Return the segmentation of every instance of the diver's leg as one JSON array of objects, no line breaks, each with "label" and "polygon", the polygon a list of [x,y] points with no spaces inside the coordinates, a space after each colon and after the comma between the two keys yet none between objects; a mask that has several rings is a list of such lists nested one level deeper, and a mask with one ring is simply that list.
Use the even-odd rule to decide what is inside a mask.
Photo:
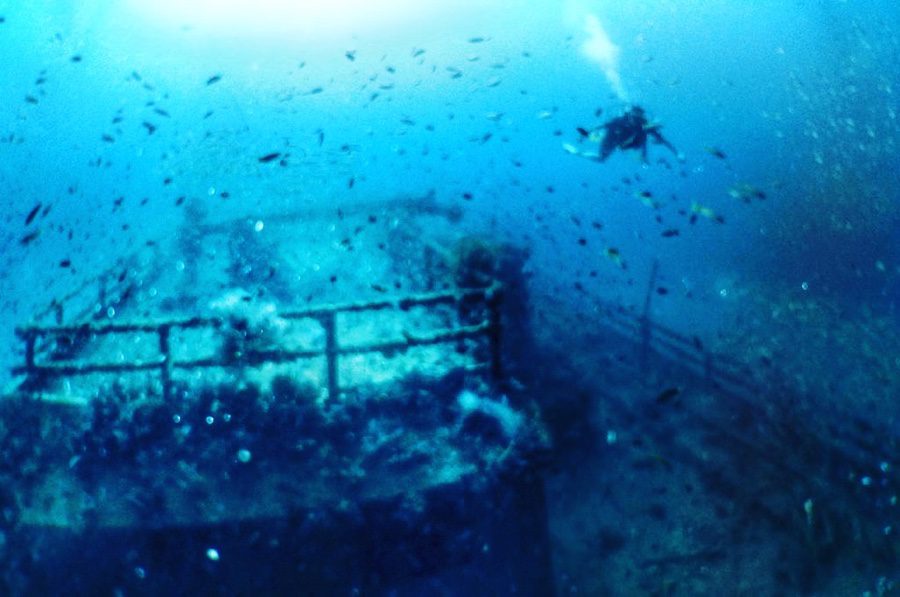
[{"label": "diver's leg", "polygon": [[657,131],[653,131],[649,134],[651,134],[656,143],[663,145],[668,148],[671,152],[677,156],[678,153],[675,147]]},{"label": "diver's leg", "polygon": [[601,162],[606,160],[615,150],[617,146],[614,142],[613,143],[608,135],[602,140],[599,155],[599,159]]}]

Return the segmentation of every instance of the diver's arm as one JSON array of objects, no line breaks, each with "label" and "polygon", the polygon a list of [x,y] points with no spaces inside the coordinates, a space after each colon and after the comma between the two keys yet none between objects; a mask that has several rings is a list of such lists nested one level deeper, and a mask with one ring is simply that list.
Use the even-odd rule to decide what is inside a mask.
[{"label": "diver's arm", "polygon": [[650,129],[646,132],[653,138],[656,143],[663,145],[669,149],[674,153],[672,154],[679,155],[676,149],[669,141],[665,139],[657,129]]}]

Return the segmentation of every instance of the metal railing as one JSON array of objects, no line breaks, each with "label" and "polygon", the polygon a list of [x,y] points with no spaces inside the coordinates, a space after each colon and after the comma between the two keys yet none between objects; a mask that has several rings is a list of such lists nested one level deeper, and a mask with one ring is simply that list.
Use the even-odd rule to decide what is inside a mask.
[{"label": "metal railing", "polygon": [[[172,353],[171,338],[173,330],[206,329],[220,331],[229,324],[224,317],[217,316],[130,322],[89,322],[67,325],[32,325],[16,328],[16,335],[25,343],[25,363],[13,369],[13,375],[26,375],[26,382],[55,377],[101,374],[119,374],[149,371],[159,371],[164,397],[171,396],[173,371],[180,370],[275,364],[325,357],[328,397],[336,397],[341,390],[337,364],[341,357],[370,353],[387,353],[406,350],[413,347],[448,343],[466,339],[483,339],[489,349],[489,362],[477,364],[472,369],[486,369],[498,379],[502,373],[501,350],[501,286],[496,284],[482,289],[465,289],[408,296],[400,298],[325,306],[283,313],[278,316],[286,320],[316,320],[324,332],[324,349],[290,350],[279,348],[245,351],[236,359],[226,354],[207,358],[178,360]],[[414,307],[431,307],[444,304],[464,308],[480,305],[487,315],[480,322],[415,334],[404,331],[402,339],[347,346],[340,344],[337,329],[337,316],[342,313],[374,312],[388,310],[408,311]],[[73,360],[58,362],[39,362],[39,355],[50,351],[39,346],[39,340],[78,336],[95,338],[135,333],[156,335],[159,356],[154,358],[108,363]]]},{"label": "metal railing", "polygon": [[[107,307],[114,305],[118,307],[133,298],[139,287],[151,285],[161,274],[160,270],[147,265],[142,261],[141,252],[137,252],[117,260],[113,266],[84,280],[64,295],[55,298],[48,304],[33,315],[32,320],[37,326],[52,320],[57,325],[61,325],[66,321],[84,321],[106,316]],[[150,247],[146,247],[141,251],[149,251]],[[148,256],[146,262],[153,262]],[[150,251],[151,256],[155,251]]]},{"label": "metal railing", "polygon": [[680,333],[653,321],[647,314],[637,315],[614,303],[594,299],[593,304],[597,310],[601,327],[613,331],[629,340],[637,352],[636,359],[643,368],[647,366],[645,361],[651,353],[671,362],[676,362],[697,378],[735,393],[747,395],[758,394],[764,381],[758,379],[758,371],[754,371],[747,363],[727,354],[711,352],[698,338]]}]

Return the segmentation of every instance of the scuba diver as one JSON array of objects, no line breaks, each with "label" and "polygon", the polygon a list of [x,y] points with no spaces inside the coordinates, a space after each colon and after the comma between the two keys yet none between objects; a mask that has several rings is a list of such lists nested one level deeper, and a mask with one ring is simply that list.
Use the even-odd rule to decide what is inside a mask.
[{"label": "scuba diver", "polygon": [[[648,122],[644,109],[638,106],[633,106],[621,116],[613,118],[596,129],[595,133],[603,132],[600,148],[600,153],[596,156],[599,161],[603,162],[616,150],[640,149],[643,162],[647,163],[647,147],[648,139],[652,139],[657,144],[663,145],[669,149],[677,156],[678,152],[675,148],[660,132],[662,125]],[[593,138],[595,136],[584,129],[578,129],[583,137]]]}]

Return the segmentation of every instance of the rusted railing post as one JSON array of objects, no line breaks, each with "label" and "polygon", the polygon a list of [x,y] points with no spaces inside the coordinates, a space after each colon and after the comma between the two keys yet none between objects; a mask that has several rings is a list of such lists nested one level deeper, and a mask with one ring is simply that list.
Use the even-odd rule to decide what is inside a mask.
[{"label": "rusted railing post", "polygon": [[653,331],[651,317],[651,310],[652,300],[655,290],[659,267],[659,259],[654,259],[651,270],[643,307],[642,315],[640,319],[640,342],[637,356],[639,369],[643,373],[649,372],[649,363]]},{"label": "rusted railing post", "polygon": [[36,334],[33,330],[29,330],[24,334],[25,346],[25,357],[26,375],[31,378],[35,372],[35,352]]},{"label": "rusted railing post", "polygon": [[704,350],[703,352],[704,374],[705,381],[710,387],[714,387],[715,383],[712,355],[708,352]]},{"label": "rusted railing post", "polygon": [[327,373],[327,386],[329,399],[337,398],[339,389],[338,374],[338,347],[336,325],[336,314],[333,310],[322,314],[320,319],[321,325],[324,327],[326,343],[325,350]]},{"label": "rusted railing post", "polygon": [[489,325],[488,334],[491,364],[491,373],[495,380],[502,379],[503,370],[502,363],[502,348],[501,344],[502,330],[502,320],[501,307],[502,297],[500,289],[494,288],[485,291],[484,297],[488,308],[489,320]]},{"label": "rusted railing post", "polygon": [[170,348],[170,325],[159,325],[158,331],[159,337],[159,349],[162,356],[161,366],[161,377],[163,396],[164,401],[167,402],[171,399],[171,393],[172,371],[173,367]]},{"label": "rusted railing post", "polygon": [[108,280],[106,276],[101,276],[98,281],[99,286],[98,291],[98,295],[97,304],[99,307],[99,312],[101,312],[105,309],[107,300],[107,284]]}]

